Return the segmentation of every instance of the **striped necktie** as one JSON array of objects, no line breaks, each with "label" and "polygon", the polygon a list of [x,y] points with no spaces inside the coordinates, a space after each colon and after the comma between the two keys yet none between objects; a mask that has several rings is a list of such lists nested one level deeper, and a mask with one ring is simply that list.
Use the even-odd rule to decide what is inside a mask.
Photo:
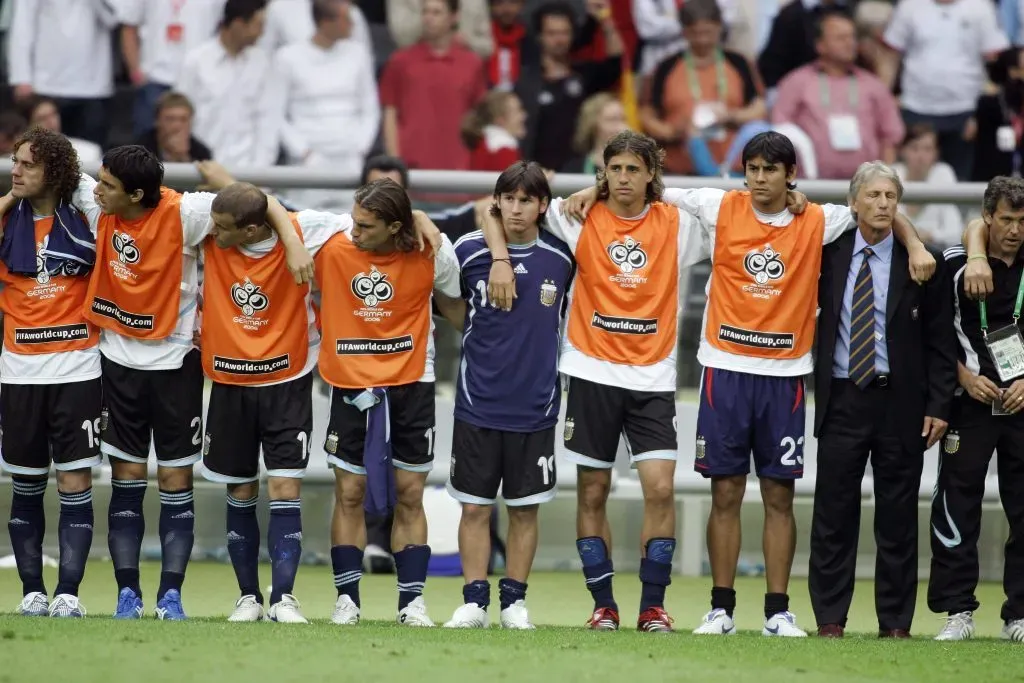
[{"label": "striped necktie", "polygon": [[861,390],[866,389],[875,378],[874,300],[872,277],[868,261],[874,252],[869,248],[865,248],[862,253],[864,257],[855,282],[851,312],[849,367],[849,377]]}]

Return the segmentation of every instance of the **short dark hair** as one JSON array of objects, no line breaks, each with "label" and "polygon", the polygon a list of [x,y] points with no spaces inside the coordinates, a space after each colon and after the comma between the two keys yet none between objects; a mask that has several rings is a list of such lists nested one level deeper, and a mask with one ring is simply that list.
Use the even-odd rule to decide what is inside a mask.
[{"label": "short dark hair", "polygon": [[30,121],[38,108],[45,104],[50,104],[59,110],[59,106],[56,100],[51,97],[35,93],[19,104],[19,110],[26,121]]},{"label": "short dark hair", "polygon": [[[552,196],[550,186],[542,166],[536,162],[518,161],[507,168],[500,174],[496,182],[493,194],[494,199],[499,199],[502,194],[512,193],[521,190],[529,197],[537,198],[540,202],[546,200],[550,203]],[[490,214],[496,218],[501,218],[500,208],[496,202],[490,209]],[[546,210],[539,215],[538,223],[543,222]]]},{"label": "short dark hair", "polygon": [[983,202],[983,213],[990,216],[994,214],[1001,200],[1006,202],[1013,211],[1024,209],[1024,179],[1005,176],[997,176],[989,182],[984,193]]},{"label": "short dark hair", "polygon": [[25,132],[28,127],[27,121],[19,112],[11,110],[0,111],[0,137],[15,138]]},{"label": "short dark hair", "polygon": [[233,22],[237,20],[249,21],[258,13],[266,8],[267,0],[227,0],[223,12],[219,28],[226,28]]},{"label": "short dark hair", "polygon": [[403,188],[408,188],[409,184],[409,171],[408,167],[400,157],[381,154],[372,157],[365,162],[361,175],[360,184],[365,186],[369,181],[369,176],[372,171],[377,171],[385,173],[397,172],[401,178],[401,184]]},{"label": "short dark hair", "polygon": [[745,167],[750,160],[760,157],[770,164],[782,163],[787,174],[797,167],[797,155],[791,140],[783,134],[773,131],[767,131],[758,134],[751,138],[743,148],[742,157],[742,163]]},{"label": "short dark hair", "polygon": [[719,24],[723,24],[723,16],[720,8],[716,0],[689,0],[679,9],[679,18],[680,22],[683,27],[689,27],[700,21],[707,21]]},{"label": "short dark hair", "polygon": [[318,26],[325,21],[331,20],[337,17],[339,5],[349,0],[312,0],[312,15],[314,24]]},{"label": "short dark hair", "polygon": [[824,26],[827,21],[831,19],[841,19],[847,21],[856,26],[856,22],[853,15],[845,8],[836,6],[822,7],[814,23],[815,39],[820,40],[824,34]]},{"label": "short dark hair", "polygon": [[397,250],[405,252],[413,251],[417,245],[411,202],[404,188],[390,178],[382,178],[363,185],[356,191],[354,199],[355,204],[372,213],[379,219],[389,225],[395,222],[400,223],[401,229],[394,236]]},{"label": "short dark hair", "polygon": [[53,191],[57,199],[70,204],[74,192],[79,185],[80,167],[77,153],[69,139],[62,134],[37,126],[33,126],[19,136],[12,147],[15,154],[21,146],[27,143],[30,147],[34,160],[43,165],[44,185],[47,189]]},{"label": "short dark hair", "polygon": [[543,29],[544,21],[547,17],[561,17],[565,18],[575,27],[577,19],[577,15],[572,5],[562,0],[552,0],[545,3],[535,10],[532,16],[533,29],[535,33],[541,33]]},{"label": "short dark hair", "polygon": [[[653,175],[652,180],[647,184],[645,201],[649,203],[661,200],[665,188],[662,177],[663,165],[665,154],[656,141],[648,135],[627,130],[617,134],[610,139],[603,152],[603,159],[606,167],[612,158],[620,154],[629,153],[633,154],[639,158]],[[609,190],[605,171],[602,169],[597,172],[598,195],[601,200],[609,198]]]},{"label": "short dark hair", "polygon": [[125,145],[110,149],[103,155],[102,166],[122,183],[125,191],[130,194],[141,189],[143,195],[139,205],[150,210],[158,205],[161,197],[161,187],[164,175],[164,168],[162,162],[153,152],[139,145]]},{"label": "short dark hair", "polygon": [[907,126],[904,138],[901,143],[901,147],[909,144],[921,138],[929,135],[933,135],[937,136],[937,132],[935,128],[931,123],[925,122],[921,122]]},{"label": "short dark hair", "polygon": [[268,198],[264,192],[254,185],[242,182],[236,182],[225,187],[218,192],[211,205],[211,212],[218,213],[223,213],[231,216],[236,228],[240,228],[251,225],[262,226],[267,222]]}]

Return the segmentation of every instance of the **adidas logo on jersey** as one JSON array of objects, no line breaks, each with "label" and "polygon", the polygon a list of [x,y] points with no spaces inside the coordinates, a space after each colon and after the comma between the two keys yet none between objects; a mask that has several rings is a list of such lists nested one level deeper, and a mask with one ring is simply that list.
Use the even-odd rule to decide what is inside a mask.
[{"label": "adidas logo on jersey", "polygon": [[514,271],[515,274],[528,274],[528,271],[523,263],[520,262],[515,266]]}]

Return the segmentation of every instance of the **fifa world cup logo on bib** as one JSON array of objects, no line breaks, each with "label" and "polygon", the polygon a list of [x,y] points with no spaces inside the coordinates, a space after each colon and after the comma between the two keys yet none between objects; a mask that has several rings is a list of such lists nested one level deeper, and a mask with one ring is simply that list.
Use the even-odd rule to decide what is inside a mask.
[{"label": "fifa world cup logo on bib", "polygon": [[141,253],[132,237],[115,230],[112,234],[112,245],[119,261],[123,264],[133,264],[138,263],[141,257]]},{"label": "fifa world cup logo on bib", "polygon": [[642,269],[648,263],[648,256],[642,247],[640,242],[627,235],[624,240],[612,242],[607,248],[607,253],[614,264],[625,274],[629,274],[636,270]]},{"label": "fifa world cup logo on bib", "polygon": [[763,286],[772,281],[779,280],[785,273],[786,268],[780,254],[773,249],[770,245],[766,245],[762,251],[751,251],[744,259],[744,268],[757,284]]},{"label": "fifa world cup logo on bib", "polygon": [[373,308],[392,299],[394,295],[394,287],[387,279],[387,275],[379,271],[375,266],[371,266],[370,273],[358,273],[351,282],[351,288],[354,295],[361,300],[366,307]]},{"label": "fifa world cup logo on bib", "polygon": [[267,309],[269,305],[269,298],[262,291],[260,286],[253,283],[247,277],[242,284],[236,283],[231,286],[231,299],[246,317],[251,317],[256,313]]},{"label": "fifa world cup logo on bib", "polygon": [[[50,279],[50,275],[45,266],[45,260],[40,252],[37,250],[36,263],[36,268],[37,272],[36,279],[37,284],[46,285]],[[40,251],[43,247],[42,244],[37,244],[38,248]]]}]

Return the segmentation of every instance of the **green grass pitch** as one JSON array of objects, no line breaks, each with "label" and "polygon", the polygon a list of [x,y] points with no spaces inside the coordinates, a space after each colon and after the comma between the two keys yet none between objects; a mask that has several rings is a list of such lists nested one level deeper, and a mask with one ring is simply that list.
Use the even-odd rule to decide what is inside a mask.
[{"label": "green grass pitch", "polygon": [[[362,586],[363,623],[353,628],[335,627],[327,621],[335,598],[329,567],[302,566],[296,590],[306,615],[315,621],[311,625],[227,624],[224,619],[237,596],[230,566],[204,562],[191,564],[183,593],[185,608],[193,619],[184,623],[161,623],[152,618],[153,597],[159,567],[146,563],[142,573],[148,615],[140,622],[115,622],[109,618],[116,598],[110,563],[91,562],[81,596],[90,616],[83,621],[21,618],[10,613],[20,600],[20,583],[14,570],[0,571],[0,683],[45,682],[75,683],[298,682],[380,681],[451,682],[607,681],[613,682],[721,680],[725,683],[780,681],[819,683],[977,681],[981,683],[1024,681],[1024,646],[998,640],[1001,587],[992,583],[980,586],[979,640],[948,645],[930,640],[943,621],[926,610],[922,584],[912,642],[875,639],[872,584],[858,583],[849,626],[856,633],[842,641],[771,639],[759,636],[763,580],[739,579],[737,621],[742,633],[734,637],[699,637],[689,634],[707,608],[709,579],[675,577],[668,591],[668,606],[679,632],[673,635],[639,634],[632,630],[639,594],[638,580],[630,573],[615,578],[625,629],[617,633],[592,633],[581,628],[591,606],[581,576],[571,573],[543,573],[531,577],[528,603],[537,632],[418,630],[394,625],[396,595],[393,576],[365,576]],[[461,601],[461,579],[431,577],[425,594],[432,618],[441,624]],[[804,581],[795,581],[791,589],[793,608],[805,629],[813,625]],[[47,587],[55,585],[55,570],[48,569]],[[269,584],[269,567],[262,567],[263,584]],[[496,600],[496,578],[491,589]]]}]

